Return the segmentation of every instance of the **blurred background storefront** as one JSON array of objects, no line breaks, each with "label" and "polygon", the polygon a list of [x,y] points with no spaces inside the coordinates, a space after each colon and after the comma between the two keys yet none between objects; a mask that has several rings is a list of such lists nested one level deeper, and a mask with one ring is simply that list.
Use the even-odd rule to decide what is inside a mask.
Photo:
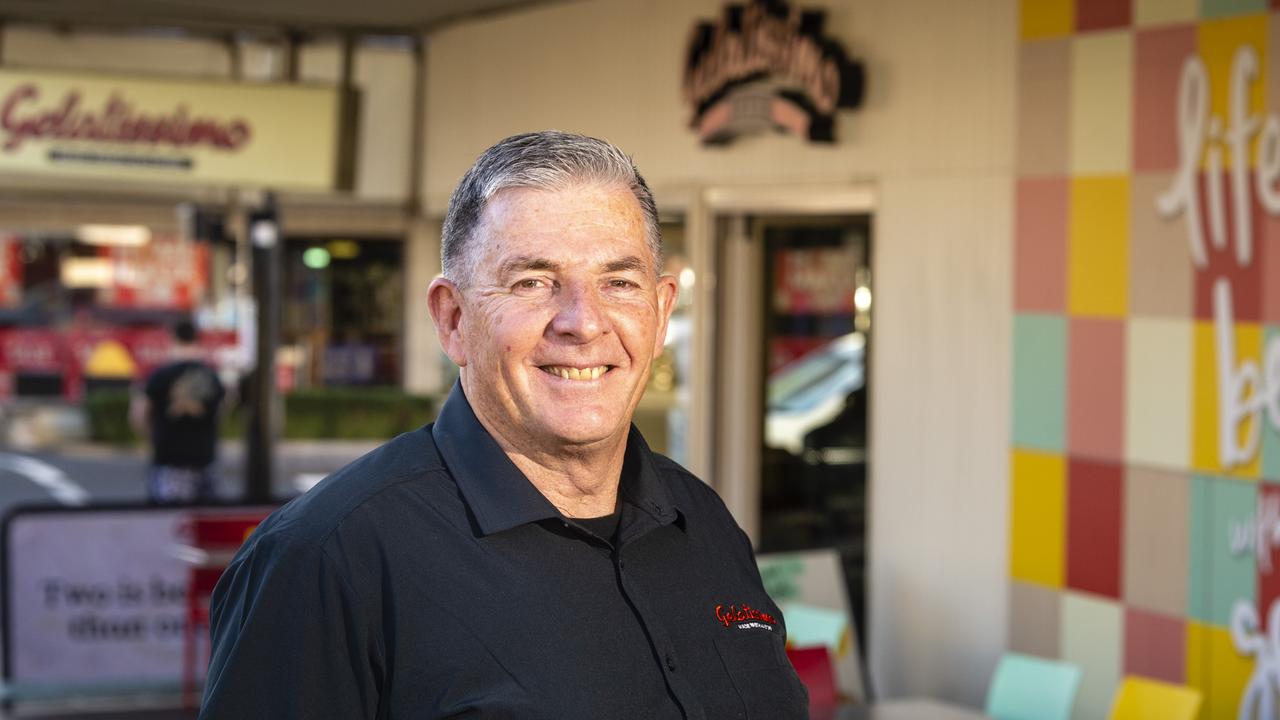
[{"label": "blurred background storefront", "polygon": [[[1012,181],[1018,2],[999,0],[971,4],[858,0],[766,4],[795,21],[789,39],[817,66],[833,58],[862,64],[868,82],[857,108],[844,107],[783,71],[745,82],[696,59],[717,58],[716,41],[743,32],[746,3],[584,0],[528,3],[396,30],[321,4],[283,21],[245,3],[210,23],[171,27],[119,5],[114,15],[85,2],[78,22],[44,19],[35,4],[3,26],[0,80],[30,68],[60,69],[78,76],[156,77],[175,83],[317,87],[358,96],[349,130],[337,132],[334,152],[350,159],[332,182],[299,189],[250,177],[208,183],[56,176],[0,164],[0,332],[10,337],[8,402],[80,398],[90,358],[30,341],[32,331],[68,348],[82,326],[118,340],[121,350],[99,352],[105,384],[127,383],[144,372],[166,322],[192,312],[230,375],[244,370],[248,319],[245,219],[265,189],[276,189],[282,225],[280,389],[396,386],[415,393],[446,393],[456,372],[441,354],[424,307],[426,286],[439,268],[439,229],[450,191],[477,154],[500,138],[530,129],[555,128],[605,137],[631,153],[656,193],[668,266],[682,288],[668,340],[636,419],[652,443],[712,483],[761,551],[839,548],[873,679],[881,695],[928,694],[978,704],[1006,638]],[[142,228],[150,240],[140,247],[85,243],[85,226]]]}]

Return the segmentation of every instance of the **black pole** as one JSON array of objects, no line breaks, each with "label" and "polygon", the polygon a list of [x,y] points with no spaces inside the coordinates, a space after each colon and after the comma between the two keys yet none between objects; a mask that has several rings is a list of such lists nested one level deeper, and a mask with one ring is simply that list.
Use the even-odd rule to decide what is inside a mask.
[{"label": "black pole", "polygon": [[279,300],[280,292],[280,228],[274,195],[267,192],[261,207],[249,213],[247,230],[252,250],[252,286],[256,316],[255,368],[251,376],[250,401],[247,426],[245,502],[254,504],[271,502],[275,429],[277,425],[276,413],[275,358],[280,326]]}]

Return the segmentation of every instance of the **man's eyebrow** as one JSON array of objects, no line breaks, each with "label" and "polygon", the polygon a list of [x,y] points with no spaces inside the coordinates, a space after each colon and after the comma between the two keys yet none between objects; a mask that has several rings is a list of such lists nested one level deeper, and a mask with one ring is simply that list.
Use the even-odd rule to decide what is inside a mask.
[{"label": "man's eyebrow", "polygon": [[603,266],[603,272],[609,273],[634,271],[637,272],[646,272],[649,268],[649,264],[636,256],[628,256],[623,258],[610,261]]},{"label": "man's eyebrow", "polygon": [[535,271],[558,270],[560,266],[549,259],[523,255],[510,258],[501,263],[499,267],[499,277],[505,276],[513,273],[533,270]]}]

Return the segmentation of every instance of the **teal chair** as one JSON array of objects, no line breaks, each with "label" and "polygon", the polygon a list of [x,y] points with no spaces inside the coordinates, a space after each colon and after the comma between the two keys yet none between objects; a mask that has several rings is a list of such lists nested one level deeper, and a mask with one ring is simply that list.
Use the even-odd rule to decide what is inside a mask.
[{"label": "teal chair", "polygon": [[1006,653],[997,666],[988,692],[985,713],[995,720],[1069,720],[1082,673],[1080,668],[1074,664],[1013,653]]}]

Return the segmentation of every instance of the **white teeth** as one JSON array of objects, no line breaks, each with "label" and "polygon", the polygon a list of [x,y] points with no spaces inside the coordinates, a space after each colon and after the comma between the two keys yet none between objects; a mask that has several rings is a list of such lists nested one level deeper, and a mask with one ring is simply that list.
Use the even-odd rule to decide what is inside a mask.
[{"label": "white teeth", "polygon": [[609,366],[599,366],[588,368],[583,368],[556,366],[544,366],[542,369],[546,372],[566,380],[593,380],[597,379],[607,372]]}]

